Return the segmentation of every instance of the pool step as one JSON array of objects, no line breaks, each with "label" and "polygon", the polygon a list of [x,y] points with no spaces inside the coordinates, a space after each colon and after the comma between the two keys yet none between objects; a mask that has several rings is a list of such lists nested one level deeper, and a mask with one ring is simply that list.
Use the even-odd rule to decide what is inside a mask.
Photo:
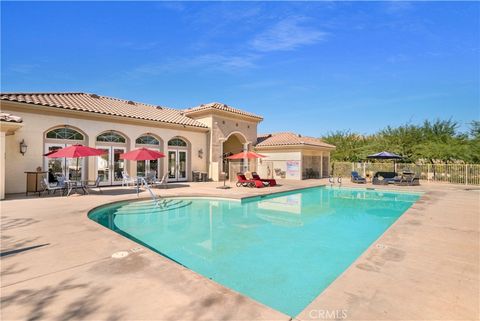
[{"label": "pool step", "polygon": [[133,206],[133,204],[129,204],[124,206],[120,208],[115,211],[115,215],[140,215],[153,214],[167,212],[173,210],[182,208],[191,205],[192,201],[175,200],[177,202],[168,202],[163,206],[157,206],[151,203],[147,205],[146,203],[142,206]]}]

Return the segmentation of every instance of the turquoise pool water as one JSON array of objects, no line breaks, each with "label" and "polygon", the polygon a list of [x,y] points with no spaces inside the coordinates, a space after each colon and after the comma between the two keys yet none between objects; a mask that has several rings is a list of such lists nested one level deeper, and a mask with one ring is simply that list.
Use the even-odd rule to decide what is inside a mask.
[{"label": "turquoise pool water", "polygon": [[169,199],[164,209],[154,206],[151,201],[142,201],[115,203],[95,209],[88,215],[91,219],[112,230],[138,242],[219,283],[291,316],[296,316],[332,282],[398,218],[419,198],[420,194],[411,194],[348,189],[334,189],[320,187],[244,201],[190,198]]}]

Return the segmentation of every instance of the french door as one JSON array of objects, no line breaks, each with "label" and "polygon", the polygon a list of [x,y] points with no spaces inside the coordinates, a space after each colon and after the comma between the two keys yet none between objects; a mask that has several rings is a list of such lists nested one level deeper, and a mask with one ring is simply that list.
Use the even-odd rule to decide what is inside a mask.
[{"label": "french door", "polygon": [[159,179],[161,178],[158,171],[159,167],[159,161],[160,160],[157,159],[153,160],[141,160],[137,161],[137,176],[141,177],[145,177],[150,173],[154,172]]},{"label": "french door", "polygon": [[[82,158],[78,159],[78,169],[77,166],[77,159],[69,158],[51,158],[45,157],[45,163],[44,168],[52,172],[53,176],[48,174],[49,179],[56,178],[64,176],[66,179],[73,180],[81,180],[85,179],[85,170],[86,159]],[[55,151],[66,147],[71,146],[71,144],[59,143],[45,143],[45,152],[47,153]]]},{"label": "french door", "polygon": [[183,150],[168,150],[168,181],[187,181],[187,151]]},{"label": "french door", "polygon": [[121,184],[123,179],[122,172],[125,171],[125,162],[122,158],[121,160],[119,155],[125,153],[126,148],[122,147],[112,146],[98,146],[95,148],[105,151],[105,154],[97,156],[97,176],[100,177],[100,183],[103,185],[117,185]]}]

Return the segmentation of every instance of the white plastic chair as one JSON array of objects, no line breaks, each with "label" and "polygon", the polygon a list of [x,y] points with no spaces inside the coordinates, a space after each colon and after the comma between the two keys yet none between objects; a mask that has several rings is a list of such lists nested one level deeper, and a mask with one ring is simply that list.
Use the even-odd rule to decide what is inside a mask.
[{"label": "white plastic chair", "polygon": [[47,178],[45,177],[44,176],[43,181],[42,180],[43,184],[44,192],[47,192],[49,195],[51,190],[52,191],[54,195],[56,191],[62,191],[62,195],[64,192],[64,188],[63,186],[59,186],[55,185],[55,186],[50,185]]},{"label": "white plastic chair", "polygon": [[164,175],[160,181],[156,180],[156,181],[152,183],[153,185],[161,187],[168,188],[168,184],[167,186],[168,180],[168,172],[164,174]]},{"label": "white plastic chair", "polygon": [[129,175],[126,171],[122,171],[122,186],[129,186],[129,184],[135,185],[136,184],[136,180]]},{"label": "white plastic chair", "polygon": [[156,171],[151,171],[149,172],[148,172],[145,178],[147,182],[147,183],[151,184],[155,182],[156,181],[157,181],[156,175]]},{"label": "white plastic chair", "polygon": [[[103,193],[101,189],[100,182],[101,178],[99,175],[95,181],[86,181],[85,183],[85,187],[88,194],[90,192],[88,191],[95,188],[99,190],[97,191],[103,194]],[[91,182],[93,182],[93,184],[88,184]]]}]

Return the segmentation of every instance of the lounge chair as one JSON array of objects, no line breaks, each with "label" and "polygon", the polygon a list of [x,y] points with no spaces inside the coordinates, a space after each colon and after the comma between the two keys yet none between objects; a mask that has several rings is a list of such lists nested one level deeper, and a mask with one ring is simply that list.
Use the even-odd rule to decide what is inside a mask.
[{"label": "lounge chair", "polygon": [[276,186],[277,184],[275,179],[261,179],[259,175],[255,172],[252,172],[252,176],[254,180],[258,180],[263,182],[268,183],[268,186]]},{"label": "lounge chair", "polygon": [[420,184],[420,182],[419,177],[418,177],[414,175],[402,175],[400,179],[400,180],[395,181],[394,184],[398,186],[419,186]]},{"label": "lounge chair", "polygon": [[45,176],[42,181],[43,189],[44,187],[44,192],[47,192],[49,195],[51,191],[52,191],[54,195],[56,191],[61,191],[63,196],[65,191],[65,187],[63,186],[53,185],[49,184],[48,180]]},{"label": "lounge chair", "polygon": [[160,187],[168,188],[168,173],[165,173],[161,180],[156,180],[156,179],[152,182],[151,183],[152,185]]},{"label": "lounge chair", "polygon": [[247,187],[255,187],[260,188],[264,187],[264,183],[258,180],[248,180],[243,173],[238,173],[237,176],[237,181],[236,186],[238,187],[242,186]]},{"label": "lounge chair", "polygon": [[366,183],[366,179],[364,177],[360,176],[358,172],[354,171],[352,171],[351,174],[351,181],[354,183],[364,184]]},{"label": "lounge chair", "polygon": [[395,182],[400,180],[400,177],[394,172],[376,172],[372,180],[372,184],[377,185],[386,185],[395,183]]},{"label": "lounge chair", "polygon": [[[99,175],[95,181],[85,181],[85,183],[84,187],[85,187],[87,193],[89,193],[89,190],[94,188],[98,189],[99,192],[103,194],[102,190],[101,189],[100,182],[101,178]],[[88,184],[91,182],[93,182],[93,184]]]},{"label": "lounge chair", "polygon": [[122,171],[122,186],[129,186],[129,184],[135,185],[137,182],[137,180],[129,175],[126,171]]}]

